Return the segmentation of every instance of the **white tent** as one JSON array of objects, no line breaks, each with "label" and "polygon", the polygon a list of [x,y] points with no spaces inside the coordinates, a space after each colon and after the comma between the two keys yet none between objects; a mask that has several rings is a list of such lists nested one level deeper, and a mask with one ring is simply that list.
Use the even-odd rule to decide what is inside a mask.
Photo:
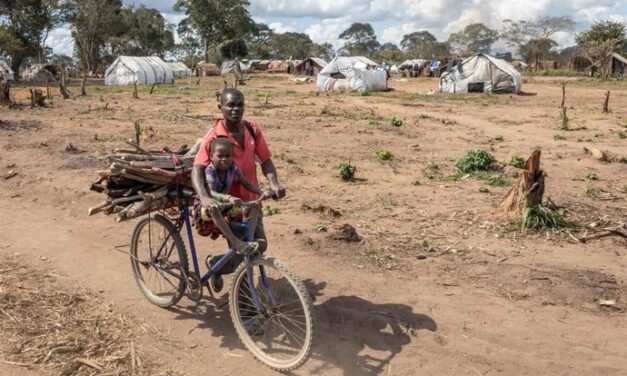
[{"label": "white tent", "polygon": [[192,71],[182,62],[167,62],[168,66],[169,65],[173,72],[173,74],[175,78],[182,77],[188,77],[192,75]]},{"label": "white tent", "polygon": [[478,54],[464,60],[464,61],[452,68],[450,72],[444,72],[440,78],[440,92],[453,93],[482,92],[519,93],[521,90],[521,75],[512,65],[503,60],[484,54]]},{"label": "white tent", "polygon": [[120,56],[105,70],[105,85],[130,85],[137,81],[137,84],[148,85],[155,83],[172,83],[174,75],[170,66],[160,58],[155,56],[142,57],[128,56]]},{"label": "white tent", "polygon": [[239,72],[237,72],[236,65],[236,60],[233,60],[229,61],[224,61],[221,66],[220,71],[221,69],[221,75],[225,75],[230,73],[232,72],[236,73],[240,73],[247,72],[248,70],[248,65],[246,60],[246,62],[242,61],[239,61]]},{"label": "white tent", "polygon": [[372,70],[377,67],[376,63],[364,57],[357,57],[336,57],[320,71],[317,77],[317,86],[320,91],[329,91],[348,88],[356,90],[367,90],[378,91],[387,89],[387,72],[384,70]]},{"label": "white tent", "polygon": [[413,69],[415,66],[419,69],[423,67],[428,61],[423,59],[411,59],[405,61],[398,66],[399,71],[400,70],[407,69]]},{"label": "white tent", "polygon": [[10,67],[4,60],[0,60],[0,81],[3,80],[7,80],[7,81],[15,79],[14,74]]}]

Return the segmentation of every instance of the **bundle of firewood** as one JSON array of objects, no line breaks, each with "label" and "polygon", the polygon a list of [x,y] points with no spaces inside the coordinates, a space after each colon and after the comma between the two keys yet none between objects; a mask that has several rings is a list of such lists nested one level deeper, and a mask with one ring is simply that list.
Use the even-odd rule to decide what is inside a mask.
[{"label": "bundle of firewood", "polygon": [[[166,196],[177,174],[184,174],[185,178],[182,184],[187,187],[191,187],[190,173],[196,151],[194,146],[190,151],[185,145],[172,153],[161,151],[147,150],[130,141],[126,142],[134,148],[130,149],[116,149],[110,154],[105,157],[109,165],[108,169],[97,171],[99,177],[91,185],[90,190],[100,193],[104,193],[108,196],[106,200],[88,210],[88,214],[91,215],[102,212],[108,215],[115,214],[117,222],[137,217],[150,212],[167,208],[174,203]],[[177,171],[171,154],[175,154],[180,160],[182,164]]]}]

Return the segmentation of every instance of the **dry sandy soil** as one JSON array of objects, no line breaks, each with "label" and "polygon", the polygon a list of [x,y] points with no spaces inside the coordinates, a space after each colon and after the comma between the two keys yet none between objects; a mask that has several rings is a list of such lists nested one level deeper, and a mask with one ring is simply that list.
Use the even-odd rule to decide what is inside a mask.
[{"label": "dry sandy soil", "polygon": [[[247,117],[260,121],[289,197],[274,204],[281,213],[266,218],[271,254],[285,261],[302,277],[314,299],[319,324],[312,356],[296,375],[627,375],[627,243],[619,237],[606,237],[581,244],[565,232],[521,232],[517,226],[494,216],[494,209],[509,188],[489,186],[485,180],[455,177],[454,161],[471,149],[488,149],[504,166],[507,177],[516,171],[507,165],[513,155],[527,156],[536,148],[542,149],[542,166],[548,175],[546,193],[580,227],[569,231],[576,237],[627,221],[627,164],[601,162],[584,153],[584,147],[603,149],[618,158],[627,157],[627,83],[573,80],[567,84],[568,130],[560,130],[560,78],[528,79],[523,88],[527,95],[428,95],[438,87],[435,79],[390,80],[394,91],[367,96],[347,93],[316,94],[314,83],[298,85],[285,76],[254,75],[242,88],[247,97]],[[156,147],[189,144],[205,134],[217,112],[214,92],[222,86],[221,80],[206,78],[197,85],[185,81],[157,88],[152,96],[145,87],[137,100],[132,98],[130,88],[88,87],[89,97],[63,100],[56,96],[50,109],[0,109],[0,218],[0,254],[31,271],[28,285],[53,283],[63,291],[86,291],[117,314],[132,317],[133,323],[154,329],[132,331],[132,338],[146,359],[153,359],[152,368],[136,371],[143,374],[238,375],[251,371],[259,375],[275,374],[255,361],[236,337],[224,301],[204,300],[198,304],[184,298],[178,307],[164,311],[147,303],[135,286],[128,258],[112,247],[127,244],[135,221],[119,224],[105,216],[87,217],[87,208],[103,199],[87,189],[102,161],[97,158],[132,136],[134,121],[144,128],[143,143]],[[59,368],[39,364],[29,368],[6,364],[6,360],[29,364],[35,361],[5,342],[0,349],[0,375],[59,374]],[[332,238],[336,227],[346,223],[353,225],[363,240],[351,243]],[[350,159],[357,167],[357,180],[347,183],[337,177],[336,164]],[[303,210],[303,204],[329,206],[341,212],[340,218]],[[202,254],[225,248],[222,241],[201,240]],[[373,153],[382,148],[393,152],[393,161],[378,162]],[[612,90],[609,115],[601,112],[604,90]],[[1,268],[0,282],[15,277],[15,267]],[[24,89],[14,88],[15,97],[26,104]],[[404,120],[399,128],[390,125],[392,116]],[[615,300],[613,307],[600,306],[599,300]],[[49,283],[41,270],[55,275]],[[5,180],[10,169],[18,174]]]}]

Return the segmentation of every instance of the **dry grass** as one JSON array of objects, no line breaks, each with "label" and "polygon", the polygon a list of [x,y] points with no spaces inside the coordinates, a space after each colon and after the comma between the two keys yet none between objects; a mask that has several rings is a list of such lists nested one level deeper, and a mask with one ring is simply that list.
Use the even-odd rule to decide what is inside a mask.
[{"label": "dry grass", "polygon": [[131,318],[115,312],[112,306],[103,304],[101,297],[79,288],[70,292],[59,284],[56,277],[43,270],[35,270],[14,258],[8,257],[3,260],[3,268],[0,274],[0,331],[3,335],[3,343],[0,347],[0,363],[23,367],[43,368],[60,375],[154,375],[155,363],[143,354],[142,350],[135,342],[140,329],[146,327],[139,325]]}]

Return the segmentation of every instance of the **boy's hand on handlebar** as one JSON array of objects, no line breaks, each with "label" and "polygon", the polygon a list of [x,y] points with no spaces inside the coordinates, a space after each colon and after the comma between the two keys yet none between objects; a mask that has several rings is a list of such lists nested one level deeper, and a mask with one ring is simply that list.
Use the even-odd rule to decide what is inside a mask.
[{"label": "boy's hand on handlebar", "polygon": [[230,201],[228,202],[234,206],[238,206],[242,205],[242,200],[240,198],[231,196],[228,201]]},{"label": "boy's hand on handlebar", "polygon": [[286,191],[284,187],[280,185],[275,186],[271,187],[271,190],[273,191],[274,197],[272,198],[279,199],[284,198],[286,194]]},{"label": "boy's hand on handlebar", "polygon": [[214,209],[219,208],[219,203],[214,200],[213,198],[209,197],[205,198],[201,198],[201,206],[210,209]]}]

